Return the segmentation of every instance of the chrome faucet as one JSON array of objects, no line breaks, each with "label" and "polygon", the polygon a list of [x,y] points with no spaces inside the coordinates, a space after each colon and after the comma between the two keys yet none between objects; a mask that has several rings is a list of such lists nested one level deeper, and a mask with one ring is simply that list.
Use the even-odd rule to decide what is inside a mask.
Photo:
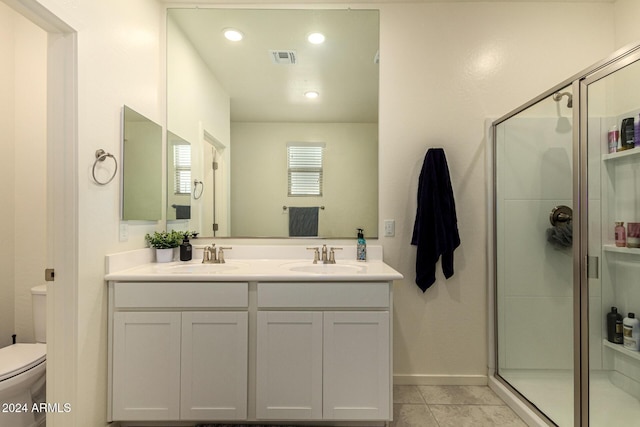
[{"label": "chrome faucet", "polygon": [[330,264],[334,264],[336,263],[335,258],[335,250],[342,250],[342,248],[338,247],[331,247],[328,261],[326,263]]},{"label": "chrome faucet", "polygon": [[323,245],[322,248],[316,247],[310,247],[306,250],[314,250],[314,257],[313,264],[317,264],[319,260],[322,260],[323,264],[336,264],[335,257],[335,250],[341,250],[342,248],[333,247],[328,250],[326,245]]},{"label": "chrome faucet", "polygon": [[317,247],[308,247],[307,250],[312,250],[314,251],[314,255],[313,264],[317,264],[319,259],[319,248]]},{"label": "chrome faucet", "polygon": [[205,247],[203,251],[203,258],[202,263],[225,263],[224,250],[229,250],[233,247],[220,247],[216,250],[215,244],[213,244]]}]

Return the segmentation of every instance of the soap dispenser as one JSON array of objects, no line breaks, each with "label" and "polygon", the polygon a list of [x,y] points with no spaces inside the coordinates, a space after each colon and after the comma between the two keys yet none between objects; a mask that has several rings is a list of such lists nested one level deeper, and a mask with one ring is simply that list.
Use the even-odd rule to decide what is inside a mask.
[{"label": "soap dispenser", "polygon": [[366,261],[366,241],[364,238],[363,229],[359,228],[358,227],[357,242],[357,261]]},{"label": "soap dispenser", "polygon": [[185,233],[184,236],[182,244],[180,246],[180,260],[183,261],[188,261],[192,260],[192,246],[189,241],[189,233]]}]

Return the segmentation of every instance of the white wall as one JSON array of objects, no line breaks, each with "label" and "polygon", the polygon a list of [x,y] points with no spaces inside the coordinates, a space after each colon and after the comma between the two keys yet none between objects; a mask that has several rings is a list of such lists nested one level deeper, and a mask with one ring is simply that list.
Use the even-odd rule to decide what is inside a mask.
[{"label": "white wall", "polygon": [[[483,131],[485,117],[498,117],[610,53],[616,46],[613,5],[609,3],[549,3],[372,4],[365,7],[381,8],[380,121],[380,219],[396,218],[396,237],[382,239],[387,261],[407,277],[395,285],[394,372],[404,380],[449,382],[457,375],[465,382],[486,375],[486,251]],[[106,289],[103,279],[105,254],[144,246],[143,234],[156,228],[156,224],[130,224],[128,242],[118,242],[118,184],[100,187],[91,182],[90,170],[97,147],[118,154],[120,109],[125,103],[158,123],[164,123],[162,13],[156,1],[115,1],[39,0],[43,5],[78,31],[78,136],[79,202],[78,379],[78,398],[72,410],[77,425],[97,426],[106,425]],[[415,249],[409,245],[414,216],[417,180],[425,150],[433,145],[445,147],[456,197],[462,245],[456,252],[456,275],[446,283],[439,273],[435,286],[423,295],[413,283]]]},{"label": "white wall", "polygon": [[640,13],[640,3],[635,0],[616,0],[614,4],[615,32],[615,48],[621,48],[630,44],[634,44],[640,42],[640,31],[638,27],[638,17]]},{"label": "white wall", "polygon": [[[381,8],[380,219],[396,218],[396,238],[382,238],[386,260],[405,274],[405,279],[395,285],[394,368],[397,382],[456,382],[483,381],[487,371],[487,315],[485,186],[484,119],[499,117],[607,55],[614,49],[613,4],[518,3],[426,4],[385,5]],[[413,284],[415,249],[409,245],[415,214],[415,196],[422,159],[428,147],[443,147],[447,155],[455,197],[462,245],[455,252],[455,275],[445,282],[438,265],[436,284],[424,294]]]}]

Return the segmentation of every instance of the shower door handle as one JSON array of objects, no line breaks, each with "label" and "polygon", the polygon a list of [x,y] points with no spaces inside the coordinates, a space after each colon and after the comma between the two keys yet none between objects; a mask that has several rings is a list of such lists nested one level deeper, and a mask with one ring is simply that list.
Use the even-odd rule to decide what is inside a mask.
[{"label": "shower door handle", "polygon": [[592,279],[598,279],[599,277],[599,257],[593,256],[588,256],[588,254],[585,258],[586,263],[587,277],[587,278]]}]

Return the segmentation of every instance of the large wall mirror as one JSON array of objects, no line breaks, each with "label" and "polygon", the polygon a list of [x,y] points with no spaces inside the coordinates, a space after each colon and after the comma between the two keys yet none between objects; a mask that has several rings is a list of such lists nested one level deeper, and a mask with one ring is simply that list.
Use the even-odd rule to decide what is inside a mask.
[{"label": "large wall mirror", "polygon": [[[204,237],[317,237],[337,238],[356,237],[356,228],[364,228],[366,237],[377,237],[378,211],[378,142],[379,12],[375,10],[285,10],[213,8],[177,8],[168,10],[167,35],[167,128],[191,144],[191,180],[190,216],[183,227]],[[238,31],[227,39],[224,34],[231,29]],[[168,206],[167,219],[171,218],[175,209]]]},{"label": "large wall mirror", "polygon": [[124,106],[122,116],[122,136],[121,147],[122,157],[121,220],[145,220],[156,221],[162,219],[162,130],[161,126],[135,111],[127,106]]}]

